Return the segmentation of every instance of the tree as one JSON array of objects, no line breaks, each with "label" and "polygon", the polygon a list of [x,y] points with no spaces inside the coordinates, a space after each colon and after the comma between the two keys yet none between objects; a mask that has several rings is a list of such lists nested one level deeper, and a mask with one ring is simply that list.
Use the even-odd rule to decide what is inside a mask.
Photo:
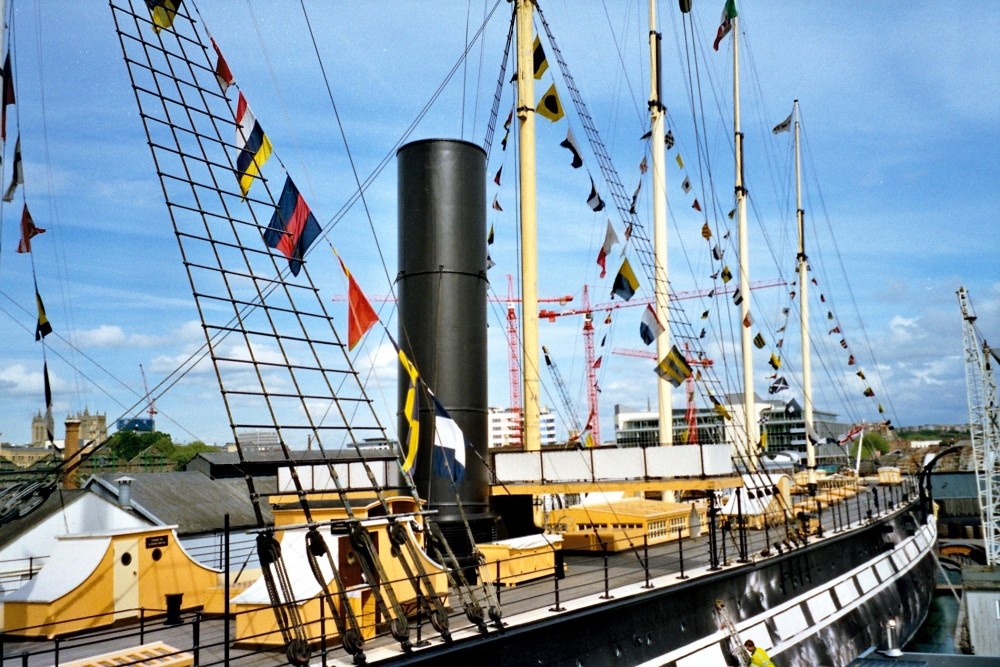
[{"label": "tree", "polygon": [[105,446],[119,462],[130,461],[148,448],[154,445],[167,456],[174,448],[170,435],[156,431],[143,433],[132,431],[117,431],[108,440]]},{"label": "tree", "polygon": [[178,470],[183,469],[183,467],[200,453],[210,451],[218,451],[218,448],[204,443],[200,441],[194,441],[184,445],[173,445],[173,451],[168,454],[169,458],[175,462]]},{"label": "tree", "polygon": [[[863,459],[875,458],[877,450],[878,455],[886,454],[890,451],[890,447],[884,436],[877,432],[865,432],[863,436],[862,455]],[[857,456],[858,446],[858,441],[853,441],[850,450],[850,455],[853,461]]]}]

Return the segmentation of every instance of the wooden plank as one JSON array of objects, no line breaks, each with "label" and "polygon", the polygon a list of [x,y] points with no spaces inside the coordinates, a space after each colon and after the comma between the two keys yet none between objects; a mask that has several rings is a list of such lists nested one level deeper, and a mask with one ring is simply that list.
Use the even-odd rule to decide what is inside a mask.
[{"label": "wooden plank", "polygon": [[80,659],[69,662],[61,662],[59,667],[113,667],[124,665],[139,667],[192,667],[194,662],[192,653],[184,652],[160,641],[134,647],[87,658]]}]

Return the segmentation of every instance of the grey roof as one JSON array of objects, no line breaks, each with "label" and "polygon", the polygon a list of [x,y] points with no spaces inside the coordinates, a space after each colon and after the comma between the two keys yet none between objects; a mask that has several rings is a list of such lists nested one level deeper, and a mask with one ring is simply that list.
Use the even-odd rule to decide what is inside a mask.
[{"label": "grey roof", "polygon": [[974,472],[936,472],[930,475],[931,493],[935,499],[958,498],[969,498],[978,499],[978,491]]},{"label": "grey roof", "polygon": [[42,503],[25,514],[0,525],[0,547],[12,543],[35,526],[47,518],[61,512],[68,505],[87,492],[81,489],[69,489],[55,488]]},{"label": "grey roof", "polygon": [[[160,525],[177,525],[178,534],[185,535],[218,531],[223,528],[225,514],[230,514],[230,526],[234,528],[257,526],[245,481],[241,479],[223,479],[213,480],[198,472],[164,472],[160,473],[136,473],[127,475],[131,478],[131,504],[135,510]],[[103,496],[116,499],[118,492],[117,479],[126,475],[119,473],[101,473],[93,476],[86,486]],[[258,493],[270,493],[276,489],[276,480],[256,478],[255,489]],[[267,524],[274,523],[270,508],[262,499],[264,519]]]}]

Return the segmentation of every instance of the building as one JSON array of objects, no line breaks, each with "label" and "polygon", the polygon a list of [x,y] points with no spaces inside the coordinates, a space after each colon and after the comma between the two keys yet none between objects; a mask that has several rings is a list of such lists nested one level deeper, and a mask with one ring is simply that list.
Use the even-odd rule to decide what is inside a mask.
[{"label": "building", "polygon": [[[521,413],[507,408],[490,407],[488,415],[488,448],[501,447],[521,447]],[[540,438],[542,446],[557,444],[555,415],[547,408],[542,407],[540,418]]]},{"label": "building", "polygon": [[5,444],[0,444],[0,457],[10,462],[18,468],[23,469],[29,468],[39,461],[52,457],[59,456],[58,450],[51,446],[13,446]]},{"label": "building", "polygon": [[[755,410],[762,432],[766,432],[766,444],[769,451],[786,451],[806,453],[805,427],[801,407],[795,399],[784,402],[780,400],[764,400],[755,395]],[[727,394],[720,405],[697,409],[695,413],[698,444],[715,444],[738,441],[733,431],[739,427],[739,416],[743,414],[742,394]],[[645,447],[657,445],[659,419],[656,411],[631,411],[623,405],[615,405],[615,443],[621,447]],[[821,441],[831,438],[835,439],[848,430],[848,424],[837,421],[835,413],[813,409],[815,438]],[[689,442],[685,409],[673,409],[673,440],[675,444]],[[731,419],[726,419],[723,413],[731,415]]]},{"label": "building", "polygon": [[[108,439],[106,420],[106,414],[90,414],[86,408],[81,412],[67,416],[67,420],[74,419],[80,422],[79,438],[81,449],[86,445],[97,446]],[[33,445],[43,445],[50,439],[50,435],[56,432],[50,415],[48,419],[39,412],[33,417],[31,429]]]}]

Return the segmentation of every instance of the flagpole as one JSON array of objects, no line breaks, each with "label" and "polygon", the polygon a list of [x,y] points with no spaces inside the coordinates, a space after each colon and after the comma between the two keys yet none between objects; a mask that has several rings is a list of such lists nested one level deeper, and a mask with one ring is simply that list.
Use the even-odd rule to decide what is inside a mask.
[{"label": "flagpole", "polygon": [[740,306],[740,329],[741,351],[743,362],[743,414],[746,442],[747,465],[752,471],[757,469],[757,455],[758,431],[753,384],[752,347],[751,326],[746,326],[750,313],[749,242],[747,235],[746,208],[746,193],[743,182],[743,135],[741,131],[738,43],[738,16],[732,16],[733,71],[734,136],[735,142],[735,190],[737,214],[739,265],[739,288],[742,299]]},{"label": "flagpole", "polygon": [[[652,190],[654,246],[654,292],[656,303],[656,315],[663,330],[656,340],[658,361],[665,359],[669,352],[671,343],[668,310],[668,259],[666,181],[665,174],[665,109],[660,96],[660,44],[661,36],[657,29],[656,0],[649,0],[650,27],[649,38],[650,60],[650,94],[649,109],[651,124]],[[672,386],[668,380],[658,375],[658,443],[662,446],[673,445]]]},{"label": "flagpole", "polygon": [[535,117],[532,34],[534,0],[516,0],[517,44],[517,89],[518,93],[517,114],[519,121],[520,223],[522,250],[522,360],[524,406],[523,415],[524,422],[522,446],[525,451],[540,451],[540,399],[537,268],[535,140]]},{"label": "flagpole", "polygon": [[817,488],[816,478],[815,449],[813,441],[814,425],[811,377],[811,353],[809,327],[808,272],[808,261],[805,248],[804,211],[802,205],[800,164],[800,127],[798,111],[798,100],[793,100],[793,110],[795,167],[796,207],[798,238],[797,268],[800,298],[800,319],[802,362],[803,402],[803,416],[806,439],[807,469],[807,486],[810,496],[815,496]]}]

